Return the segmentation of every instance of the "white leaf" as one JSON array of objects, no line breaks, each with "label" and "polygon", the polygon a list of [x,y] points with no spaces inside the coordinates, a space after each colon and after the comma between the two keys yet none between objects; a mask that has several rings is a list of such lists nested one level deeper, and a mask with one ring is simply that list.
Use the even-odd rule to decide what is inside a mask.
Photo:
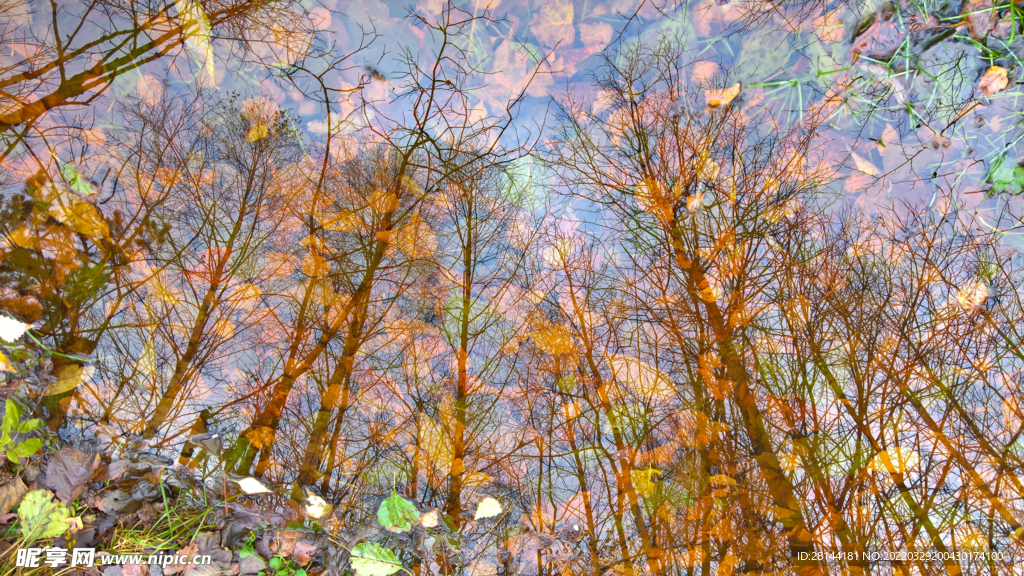
[{"label": "white leaf", "polygon": [[961,307],[965,310],[970,311],[982,306],[989,295],[988,287],[983,283],[975,281],[971,281],[958,288],[957,295],[957,299]]},{"label": "white leaf", "polygon": [[878,175],[878,169],[873,163],[861,157],[855,153],[851,153],[851,156],[857,169],[865,174],[873,176]]},{"label": "white leaf", "polygon": [[185,35],[185,41],[186,47],[197,61],[202,61],[213,87],[216,88],[215,73],[215,66],[211,41],[211,27],[208,17],[199,0],[176,0],[176,7]]},{"label": "white leaf", "polygon": [[33,325],[24,323],[6,316],[0,315],[0,339],[10,342],[15,341],[23,336],[26,331],[33,328]]},{"label": "white leaf", "polygon": [[429,512],[422,515],[420,519],[420,524],[427,528],[432,528],[437,526],[439,522],[439,516],[437,510],[433,510]]},{"label": "white leaf", "polygon": [[486,497],[478,504],[474,519],[476,520],[494,517],[502,513],[502,507],[499,501],[491,497]]},{"label": "white leaf", "polygon": [[240,488],[247,494],[271,493],[271,490],[269,489],[258,480],[252,477],[247,477],[238,481]]},{"label": "white leaf", "polygon": [[330,505],[322,498],[306,489],[305,514],[309,517],[316,519],[323,517],[330,509]]}]

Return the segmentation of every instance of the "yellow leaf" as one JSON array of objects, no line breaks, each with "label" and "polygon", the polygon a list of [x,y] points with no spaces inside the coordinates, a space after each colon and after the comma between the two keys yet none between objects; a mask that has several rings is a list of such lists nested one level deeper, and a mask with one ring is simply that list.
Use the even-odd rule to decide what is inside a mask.
[{"label": "yellow leaf", "polygon": [[34,249],[37,245],[38,240],[31,230],[26,226],[22,226],[8,235],[9,243],[22,248],[30,249]]},{"label": "yellow leaf", "polygon": [[219,319],[214,326],[214,332],[216,333],[225,339],[231,339],[234,335],[234,326],[228,319]]},{"label": "yellow leaf", "polygon": [[72,228],[77,232],[95,240],[99,240],[109,236],[109,229],[96,207],[86,200],[75,200],[66,208],[59,197],[49,207],[48,212],[58,221]]},{"label": "yellow leaf", "polygon": [[710,351],[702,354],[698,357],[698,364],[701,370],[708,371],[712,371],[723,366],[718,354],[713,351]]},{"label": "yellow leaf", "polygon": [[1001,91],[1007,87],[1008,83],[1008,70],[999,66],[991,66],[985,73],[979,81],[978,88],[986,95],[991,96]]},{"label": "yellow leaf", "polygon": [[397,198],[394,194],[378,189],[376,189],[368,201],[369,207],[376,212],[383,214],[394,210],[397,206]]},{"label": "yellow leaf", "polygon": [[803,295],[797,295],[787,301],[785,308],[785,313],[791,325],[801,327],[805,326],[809,322],[811,309],[810,302]]},{"label": "yellow leaf", "polygon": [[988,287],[983,283],[975,281],[971,281],[966,283],[957,290],[957,299],[960,305],[964,310],[971,311],[981,306],[988,297],[989,293]]},{"label": "yellow leaf", "polygon": [[703,412],[692,410],[685,410],[678,413],[679,421],[678,439],[681,443],[692,448],[703,449],[716,435],[728,432],[729,428],[726,424],[709,419]]},{"label": "yellow leaf", "polygon": [[709,484],[723,486],[736,486],[737,484],[736,480],[728,476],[720,474],[716,474],[709,477]]},{"label": "yellow leaf", "polygon": [[654,497],[657,487],[654,476],[661,475],[661,470],[651,468],[646,470],[631,470],[630,475],[637,493],[646,498]]},{"label": "yellow leaf", "polygon": [[643,361],[626,355],[613,354],[608,357],[615,379],[637,394],[646,398],[650,397],[663,398],[671,396],[675,391],[675,386],[669,377],[660,370]]},{"label": "yellow leaf", "polygon": [[267,136],[268,132],[267,126],[262,124],[258,124],[249,130],[246,136],[246,140],[251,143],[255,142]]},{"label": "yellow leaf", "polygon": [[868,465],[868,470],[881,472],[886,471],[893,474],[901,474],[906,473],[909,469],[916,468],[920,463],[920,457],[917,452],[909,448],[895,447],[880,452],[872,459]]},{"label": "yellow leaf", "polygon": [[715,107],[726,105],[736,98],[740,91],[740,84],[737,83],[727,88],[711,90],[706,90],[705,95],[708,106]]},{"label": "yellow leaf", "polygon": [[342,232],[352,232],[357,230],[362,226],[362,222],[355,213],[348,211],[343,210],[323,215],[320,219],[324,228],[328,230]]},{"label": "yellow leaf", "polygon": [[154,340],[150,338],[145,343],[141,354],[137,362],[137,368],[143,373],[152,377],[156,377],[157,367],[157,359]]},{"label": "yellow leaf", "polygon": [[330,268],[328,262],[321,256],[313,251],[309,251],[303,260],[302,265],[302,272],[308,276],[315,278],[324,276],[328,273]]},{"label": "yellow leaf", "polygon": [[731,540],[733,536],[733,530],[731,520],[730,518],[726,517],[707,532],[709,535],[718,539],[724,542]]},{"label": "yellow leaf", "polygon": [[180,302],[173,292],[167,288],[161,280],[159,276],[153,276],[147,284],[152,291],[153,295],[164,302],[176,306],[180,305]]},{"label": "yellow leaf", "polygon": [[15,372],[15,368],[7,357],[3,352],[0,352],[0,372],[8,373],[11,372]]},{"label": "yellow leaf", "polygon": [[534,332],[530,335],[534,341],[541,350],[548,354],[555,355],[570,354],[576,351],[569,329],[566,325],[556,326],[554,325]]},{"label": "yellow leaf", "polygon": [[78,243],[71,228],[57,225],[48,225],[39,238],[40,248],[51,253],[49,257],[56,263],[69,269],[78,268],[78,253],[76,247]]},{"label": "yellow leaf", "polygon": [[418,443],[422,451],[438,473],[447,474],[452,464],[452,449],[451,442],[446,432],[434,419],[422,413],[419,419],[419,434]]},{"label": "yellow leaf", "polygon": [[492,482],[494,478],[489,475],[481,472],[472,472],[465,475],[463,481],[463,486],[470,488],[479,488]]},{"label": "yellow leaf", "polygon": [[795,454],[787,452],[780,452],[779,455],[780,463],[783,469],[791,472],[796,470],[800,465],[799,457]]},{"label": "yellow leaf", "polygon": [[55,382],[48,386],[44,395],[57,395],[75,389],[81,381],[84,370],[82,366],[74,364],[67,364],[55,371]]},{"label": "yellow leaf", "polygon": [[653,180],[644,180],[637,185],[634,189],[634,198],[638,206],[643,210],[658,217],[660,220],[667,221],[672,218],[672,206],[674,199],[661,184]]},{"label": "yellow leaf", "polygon": [[954,531],[955,543],[960,547],[981,550],[986,550],[989,546],[989,541],[985,534],[975,526],[969,523],[965,523],[957,526]]},{"label": "yellow leaf", "polygon": [[698,291],[698,296],[706,302],[714,302],[722,298],[723,292],[720,286],[716,285],[714,286],[708,286]]},{"label": "yellow leaf", "polygon": [[707,382],[707,390],[712,397],[718,400],[722,400],[730,396],[735,386],[735,382],[725,379],[719,379],[711,377]]},{"label": "yellow leaf", "polygon": [[274,440],[274,431],[269,427],[256,427],[244,435],[254,447],[261,448]]},{"label": "yellow leaf", "polygon": [[251,310],[259,301],[261,294],[261,290],[256,284],[250,283],[246,283],[236,290],[231,296],[230,300],[233,306]]},{"label": "yellow leaf", "polygon": [[701,565],[703,561],[705,554],[703,550],[699,548],[694,548],[685,552],[680,555],[680,562],[682,566],[689,568]]},{"label": "yellow leaf", "polygon": [[418,213],[414,213],[408,224],[396,232],[394,240],[397,246],[413,258],[427,257],[435,252],[438,244],[434,233],[430,226]]},{"label": "yellow leaf", "polygon": [[694,159],[694,166],[697,176],[704,180],[714,180],[719,176],[720,170],[718,164],[711,157],[709,151],[704,151]]}]

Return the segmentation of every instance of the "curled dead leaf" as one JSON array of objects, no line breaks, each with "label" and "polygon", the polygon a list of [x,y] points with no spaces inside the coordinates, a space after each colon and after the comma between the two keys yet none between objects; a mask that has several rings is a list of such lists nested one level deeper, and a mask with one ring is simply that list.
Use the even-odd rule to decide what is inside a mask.
[{"label": "curled dead leaf", "polygon": [[723,106],[728,104],[737,97],[740,91],[740,84],[736,83],[729,87],[721,89],[706,90],[705,94],[707,105],[711,107],[716,107]]},{"label": "curled dead leaf", "polygon": [[64,521],[69,524],[69,529],[73,532],[77,532],[83,530],[84,526],[82,521],[81,516],[77,516],[69,518]]}]

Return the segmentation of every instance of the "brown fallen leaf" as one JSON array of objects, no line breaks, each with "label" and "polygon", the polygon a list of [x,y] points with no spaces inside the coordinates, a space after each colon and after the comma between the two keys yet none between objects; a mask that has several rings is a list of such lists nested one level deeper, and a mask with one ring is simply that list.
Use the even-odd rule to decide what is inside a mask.
[{"label": "brown fallen leaf", "polygon": [[300,541],[295,543],[293,550],[294,560],[301,566],[305,566],[309,563],[313,556],[315,556],[318,550],[316,546]]},{"label": "brown fallen leaf", "polygon": [[[168,564],[163,566],[163,574],[166,576],[172,575],[185,570],[194,565],[189,562],[182,564],[176,564],[178,563]],[[193,543],[178,551],[177,550],[176,556],[190,559],[200,552],[197,544]]]},{"label": "brown fallen leaf", "polygon": [[121,572],[122,576],[143,576],[149,573],[149,568],[147,565],[141,564],[125,564],[121,566]]},{"label": "brown fallen leaf", "polygon": [[54,454],[47,466],[45,480],[43,486],[54,491],[60,500],[66,503],[71,503],[81,494],[87,484],[95,475],[100,465],[100,456],[96,454],[89,454],[72,447],[66,446]]},{"label": "brown fallen leaf", "polygon": [[116,460],[104,467],[97,475],[95,480],[99,482],[115,481],[120,479],[128,471],[130,462],[127,460]]},{"label": "brown fallen leaf", "polygon": [[727,88],[711,90],[706,90],[705,95],[708,106],[715,107],[722,106],[727,104],[737,97],[740,91],[740,84],[737,83]]},{"label": "brown fallen leaf", "polygon": [[963,9],[963,13],[966,19],[969,32],[974,39],[980,42],[984,42],[986,37],[990,34],[995,27],[997,18],[992,18],[998,14],[993,9],[991,0],[975,0],[964,4]]},{"label": "brown fallen leaf", "polygon": [[904,34],[894,21],[876,21],[856,38],[851,49],[855,56],[864,56],[873,60],[884,62],[889,61],[904,41]]},{"label": "brown fallen leaf", "polygon": [[978,87],[986,96],[991,96],[1007,87],[1008,83],[1008,71],[1004,68],[997,66],[991,66],[985,73],[979,81]]},{"label": "brown fallen leaf", "polygon": [[0,488],[0,515],[6,514],[12,510],[17,508],[25,494],[28,492],[28,487],[25,485],[20,476],[15,476],[9,483]]}]

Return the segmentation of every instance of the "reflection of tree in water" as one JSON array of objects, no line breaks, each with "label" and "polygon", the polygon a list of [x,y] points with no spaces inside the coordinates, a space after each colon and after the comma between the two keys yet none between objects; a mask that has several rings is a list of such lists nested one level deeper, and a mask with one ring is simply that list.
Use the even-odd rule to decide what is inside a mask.
[{"label": "reflection of tree in water", "polygon": [[[790,79],[735,83],[723,73],[693,77],[701,58],[681,35],[608,47],[592,71],[591,88],[558,97],[541,146],[518,114],[522,93],[481,115],[472,94],[487,75],[463,40],[492,21],[450,7],[422,30],[435,36],[430,50],[400,56],[403,71],[372,74],[349,86],[323,70],[358,69],[350,57],[316,67],[332,50],[302,38],[268,53],[253,40],[279,37],[283,5],[178,4],[144,10],[129,27],[83,50],[46,46],[57,32],[39,30],[37,63],[10,64],[4,125],[3,308],[35,328],[36,342],[3,347],[16,372],[4,390],[33,405],[78,446],[110,460],[158,466],[186,493],[191,477],[211,479],[213,490],[275,490],[229,506],[232,530],[305,518],[334,539],[318,541],[334,571],[346,563],[359,573],[634,573],[872,573],[885,568],[862,555],[871,550],[935,551],[991,547],[1017,558],[1021,534],[1020,283],[1019,258],[954,199],[971,167],[956,143],[978,137],[959,130],[981,104],[975,95],[977,55],[940,37],[956,27],[942,18],[906,28],[895,7],[865,21],[852,44],[860,60],[824,90]],[[117,126],[89,130],[93,143],[56,144],[50,119],[87,110],[80,101],[152,57],[189,55],[210,75],[205,44],[227,35],[324,107],[323,140],[312,140],[297,129],[297,116],[267,98],[219,94],[207,88],[116,98]],[[847,192],[886,182],[909,199],[927,181],[954,200],[911,201],[872,214],[840,203],[848,164]],[[1000,567],[923,560],[887,562],[893,573],[997,573]],[[129,58],[85,83],[60,70]],[[115,43],[160,33],[167,38],[142,50]],[[946,148],[958,153],[956,170],[940,173]],[[127,7],[107,6],[116,32]],[[863,554],[853,560],[820,557],[839,550]],[[843,133],[864,129],[867,139],[838,141]],[[742,51],[736,68],[760,70]],[[912,148],[910,134],[939,146]]]}]

